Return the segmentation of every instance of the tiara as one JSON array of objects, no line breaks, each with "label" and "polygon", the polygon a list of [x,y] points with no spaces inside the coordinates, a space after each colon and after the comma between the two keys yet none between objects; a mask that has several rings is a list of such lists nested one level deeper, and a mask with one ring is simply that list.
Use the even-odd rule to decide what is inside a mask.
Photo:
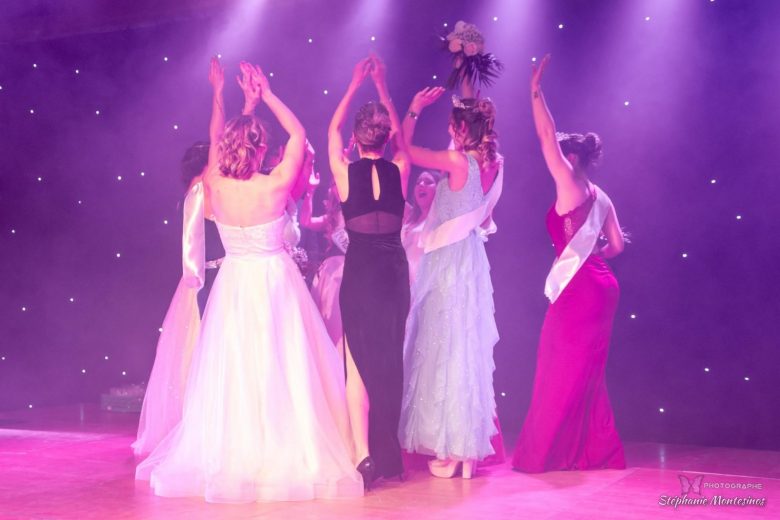
[{"label": "tiara", "polygon": [[[454,108],[464,109],[471,110],[478,110],[480,104],[476,103],[474,105],[468,106],[465,105],[461,97],[453,93],[452,98],[452,103]],[[482,100],[488,101],[492,103],[492,100],[489,96],[484,98],[479,98],[475,100],[478,102]]]},{"label": "tiara", "polygon": [[453,93],[452,98],[452,104],[454,108],[466,109],[467,108],[460,97]]}]

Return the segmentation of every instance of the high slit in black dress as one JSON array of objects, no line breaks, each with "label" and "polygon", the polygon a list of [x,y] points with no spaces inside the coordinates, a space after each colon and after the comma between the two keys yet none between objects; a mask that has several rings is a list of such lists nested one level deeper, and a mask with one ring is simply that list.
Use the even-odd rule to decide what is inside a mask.
[{"label": "high slit in black dress", "polygon": [[[364,158],[350,164],[348,170],[349,195],[346,201],[342,202],[342,209],[349,240],[349,247],[346,254],[340,297],[343,328],[352,357],[365,385],[369,400],[369,452],[376,465],[376,476],[390,477],[399,475],[404,471],[398,434],[403,388],[403,347],[406,321],[410,304],[409,276],[407,259],[400,237],[405,202],[402,191],[400,171],[396,165],[384,159],[370,159]],[[375,201],[372,184],[372,166],[376,166],[380,188],[380,196]]]}]

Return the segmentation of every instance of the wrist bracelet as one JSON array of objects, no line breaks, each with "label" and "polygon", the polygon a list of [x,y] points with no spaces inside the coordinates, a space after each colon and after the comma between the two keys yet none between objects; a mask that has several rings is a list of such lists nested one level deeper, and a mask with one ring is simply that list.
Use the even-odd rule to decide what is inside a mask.
[{"label": "wrist bracelet", "polygon": [[415,112],[410,110],[407,115],[414,120],[417,120],[419,116],[419,114]]}]

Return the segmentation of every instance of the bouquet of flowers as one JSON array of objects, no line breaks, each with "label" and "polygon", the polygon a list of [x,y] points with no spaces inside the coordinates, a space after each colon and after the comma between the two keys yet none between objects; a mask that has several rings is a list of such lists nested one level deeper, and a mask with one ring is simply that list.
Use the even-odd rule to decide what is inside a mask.
[{"label": "bouquet of flowers", "polygon": [[454,90],[465,80],[478,83],[485,86],[491,86],[502,70],[503,66],[492,53],[484,53],[485,43],[484,38],[475,25],[458,20],[453,31],[445,36],[441,36],[442,45],[452,54],[453,70],[447,81],[447,87]]}]

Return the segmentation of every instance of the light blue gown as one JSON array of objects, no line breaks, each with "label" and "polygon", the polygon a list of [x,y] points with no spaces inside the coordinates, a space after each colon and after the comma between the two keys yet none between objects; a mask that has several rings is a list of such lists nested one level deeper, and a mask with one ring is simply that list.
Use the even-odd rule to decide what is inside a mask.
[{"label": "light blue gown", "polygon": [[[480,460],[494,453],[490,440],[497,431],[494,423],[495,403],[493,384],[493,349],[499,338],[494,317],[493,288],[483,239],[476,229],[464,239],[423,255],[412,291],[412,304],[407,324],[404,351],[404,394],[399,434],[401,445],[406,451],[434,455],[439,459]],[[475,159],[469,155],[468,177],[465,186],[457,192],[451,191],[446,178],[439,182],[430,216],[432,227],[473,210],[481,205],[485,197],[482,190],[479,167]]]}]

